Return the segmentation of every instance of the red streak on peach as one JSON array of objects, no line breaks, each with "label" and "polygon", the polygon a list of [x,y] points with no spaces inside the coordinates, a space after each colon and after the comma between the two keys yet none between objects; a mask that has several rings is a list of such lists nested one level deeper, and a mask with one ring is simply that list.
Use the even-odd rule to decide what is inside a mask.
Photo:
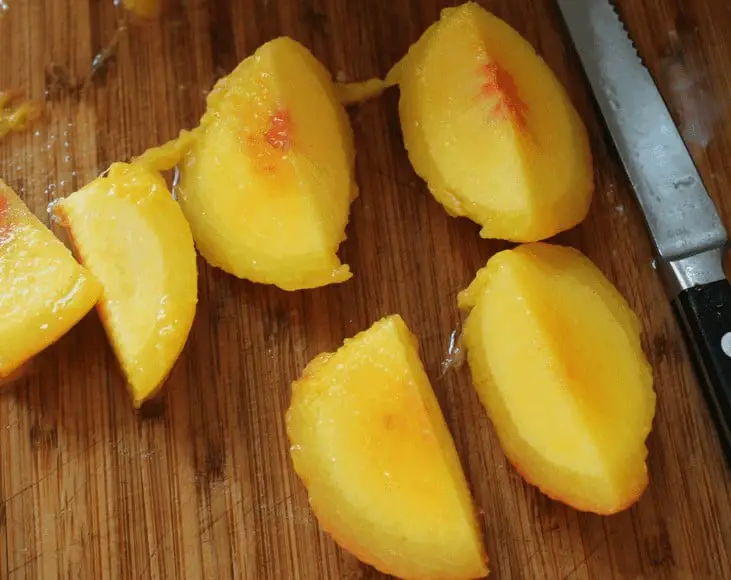
[{"label": "red streak on peach", "polygon": [[291,146],[291,142],[292,122],[289,113],[285,110],[279,110],[271,117],[270,127],[265,134],[265,139],[270,146],[281,151],[287,151]]},{"label": "red streak on peach", "polygon": [[486,95],[497,96],[498,100],[494,109],[494,113],[504,118],[512,117],[517,123],[520,128],[524,128],[526,124],[527,107],[518,94],[518,90],[513,77],[495,62],[491,62],[483,66],[483,71],[486,75],[487,79],[483,86],[483,91]]}]

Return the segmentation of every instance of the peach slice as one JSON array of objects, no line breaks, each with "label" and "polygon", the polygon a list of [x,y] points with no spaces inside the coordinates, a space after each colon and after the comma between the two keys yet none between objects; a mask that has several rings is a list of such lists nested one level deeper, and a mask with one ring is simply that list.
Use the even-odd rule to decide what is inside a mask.
[{"label": "peach slice", "polygon": [[486,560],[469,490],[454,444],[419,357],[417,341],[398,315],[383,319],[345,343],[337,352],[319,355],[306,368],[302,377],[293,384],[292,400],[286,419],[294,468],[307,487],[312,507],[322,527],[344,548],[384,572],[403,578],[438,579],[462,579],[486,576]]},{"label": "peach slice", "polygon": [[56,205],[55,210],[69,230],[78,254],[82,261],[101,282],[103,291],[98,309],[114,350],[128,379],[134,404],[138,407],[161,386],[184,347],[194,318],[197,300],[197,271],[195,251],[189,226],[159,174],[143,166],[115,163],[108,172]]},{"label": "peach slice", "polygon": [[89,272],[75,261],[71,253],[35,215],[25,206],[21,199],[0,179],[0,381],[14,375],[25,362],[60,338],[90,311],[100,296],[100,285]]},{"label": "peach slice", "polygon": [[433,195],[451,215],[468,217],[482,226],[481,236],[517,241],[536,241],[573,227],[584,219],[588,211],[593,189],[593,168],[586,130],[561,84],[528,42],[506,23],[471,1],[459,7],[445,9],[439,21],[431,26],[387,76],[386,84],[399,84],[401,93],[399,108],[405,144],[416,172],[425,179]]},{"label": "peach slice", "polygon": [[470,311],[463,332],[474,383],[496,429],[506,455],[527,481],[539,487],[544,493],[581,510],[610,515],[636,502],[648,483],[645,440],[650,431],[655,410],[651,369],[640,345],[640,324],[622,296],[590,261],[575,249],[536,243],[495,254],[459,298],[460,307]]},{"label": "peach slice", "polygon": [[181,164],[181,175],[177,193],[179,201],[190,223],[198,249],[209,263],[239,277],[292,290],[343,282],[351,277],[348,266],[341,264],[336,253],[340,242],[344,239],[350,204],[357,194],[353,173],[354,151],[352,129],[327,71],[303,46],[288,38],[278,38],[267,43],[246,59],[227,77],[220,80],[208,98],[208,105],[195,142]]}]

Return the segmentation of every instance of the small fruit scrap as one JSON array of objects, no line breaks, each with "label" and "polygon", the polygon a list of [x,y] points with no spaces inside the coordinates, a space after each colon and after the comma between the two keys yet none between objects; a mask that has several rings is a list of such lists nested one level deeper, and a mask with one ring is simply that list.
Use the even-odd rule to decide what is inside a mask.
[{"label": "small fruit scrap", "polygon": [[107,173],[55,205],[55,212],[68,229],[80,259],[101,282],[103,291],[98,310],[114,350],[128,380],[134,404],[138,407],[162,385],[185,345],[195,313],[197,300],[197,271],[195,251],[189,226],[159,174],[142,165],[114,163]]},{"label": "small fruit scrap", "polygon": [[350,205],[357,193],[354,177],[354,149],[352,129],[328,73],[306,48],[291,39],[284,37],[269,41],[246,59],[228,76],[220,80],[208,97],[208,106],[193,144],[180,165],[180,180],[175,193],[191,226],[198,249],[209,263],[239,277],[292,290],[316,287],[348,280],[351,276],[349,266],[341,264],[337,256],[338,245],[344,240]]},{"label": "small fruit scrap", "polygon": [[372,78],[365,81],[349,82],[338,82],[335,86],[339,101],[344,105],[349,105],[365,101],[376,98],[387,88],[384,80],[377,78]]},{"label": "small fruit scrap", "polygon": [[21,199],[0,179],[0,380],[10,377],[27,361],[60,338],[90,311],[100,296],[100,285],[89,272],[75,261],[71,253],[35,215],[25,206]]},{"label": "small fruit scrap", "polygon": [[195,131],[182,130],[177,137],[161,145],[147,149],[144,153],[134,159],[133,164],[137,166],[145,167],[151,170],[160,172],[167,171],[178,165],[185,154],[193,146],[195,139]]},{"label": "small fruit scrap", "polygon": [[348,341],[335,353],[320,354],[307,366],[301,378],[293,383],[292,401],[286,419],[294,468],[309,491],[310,503],[322,527],[344,548],[383,572],[402,578],[435,579],[467,579],[487,576],[486,559],[469,489],[451,436],[421,362],[416,340],[398,314],[383,319]]},{"label": "small fruit scrap", "polygon": [[645,441],[651,429],[655,406],[651,369],[640,345],[640,323],[622,296],[587,258],[572,248],[535,243],[498,253],[490,259],[468,288],[459,295],[459,307],[469,311],[463,334],[474,383],[493,423],[507,457],[527,481],[539,487],[546,494],[580,510],[609,515],[634,504],[648,484]]},{"label": "small fruit scrap", "polygon": [[39,117],[42,112],[42,107],[39,103],[33,102],[24,102],[16,106],[11,106],[14,101],[20,96],[16,91],[0,91],[0,138],[4,137],[11,132],[16,131],[21,131],[27,128],[28,124]]},{"label": "small fruit scrap", "polygon": [[401,90],[399,109],[405,144],[416,172],[425,179],[431,192],[452,216],[467,216],[482,226],[481,236],[523,242],[542,240],[583,221],[588,211],[593,189],[593,167],[586,130],[560,82],[527,41],[506,23],[471,1],[459,7],[444,9],[440,20],[432,25],[387,76],[386,85],[398,84]]},{"label": "small fruit scrap", "polygon": [[146,20],[151,20],[157,18],[161,12],[164,0],[122,0],[122,6],[136,16]]}]

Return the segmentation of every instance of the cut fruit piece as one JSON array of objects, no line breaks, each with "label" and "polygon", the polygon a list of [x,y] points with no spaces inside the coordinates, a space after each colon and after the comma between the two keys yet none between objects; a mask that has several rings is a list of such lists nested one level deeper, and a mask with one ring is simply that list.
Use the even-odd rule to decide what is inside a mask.
[{"label": "cut fruit piece", "polygon": [[60,338],[90,311],[100,296],[101,287],[91,274],[75,261],[70,251],[30,211],[10,188],[0,179],[0,380],[9,378],[28,360]]},{"label": "cut fruit piece", "polygon": [[335,86],[339,101],[344,105],[349,105],[362,102],[376,98],[382,94],[386,87],[385,83],[382,79],[376,78],[372,78],[365,81],[342,83],[337,83]]},{"label": "cut fruit piece", "polygon": [[417,341],[399,316],[390,316],[346,342],[337,352],[319,355],[306,368],[302,377],[293,384],[292,402],[286,416],[294,468],[307,487],[313,509],[321,525],[343,547],[382,571],[403,578],[438,579],[462,579],[486,576],[486,560],[469,490],[454,444],[419,357]]},{"label": "cut fruit piece", "polygon": [[13,131],[23,131],[30,123],[42,115],[42,104],[35,102],[24,102],[18,105],[11,107],[12,103],[20,97],[18,91],[0,91],[0,139]]},{"label": "cut fruit piece", "polygon": [[340,242],[344,240],[350,204],[357,194],[353,173],[354,151],[352,129],[327,71],[303,46],[288,38],[279,38],[267,43],[240,64],[232,74],[220,80],[208,98],[208,109],[201,122],[196,141],[183,161],[177,195],[191,226],[198,250],[211,264],[239,277],[262,283],[274,284],[286,290],[316,287],[344,281],[352,277],[348,267],[341,264],[336,253]]},{"label": "cut fruit piece", "polygon": [[189,226],[159,174],[142,166],[114,163],[105,176],[100,177],[56,205],[55,211],[68,228],[81,260],[101,282],[103,291],[98,309],[114,350],[127,377],[135,405],[139,406],[162,385],[185,345],[195,313],[197,298],[197,271],[195,251]]},{"label": "cut fruit piece", "polygon": [[151,170],[160,172],[172,169],[179,164],[184,155],[193,145],[195,141],[195,131],[190,131],[182,130],[177,137],[161,145],[147,149],[143,154],[133,160],[133,164],[137,166],[141,166]]},{"label": "cut fruit piece", "polygon": [[507,24],[470,1],[460,7],[443,10],[441,20],[431,26],[388,75],[386,84],[399,84],[401,92],[399,108],[405,143],[415,171],[427,181],[430,191],[451,215],[468,217],[482,226],[481,236],[518,241],[536,241],[573,227],[584,219],[588,211],[593,189],[593,167],[586,129],[559,81],[526,40]]},{"label": "cut fruit piece", "polygon": [[640,345],[640,324],[624,299],[595,266],[577,250],[545,244],[532,244],[495,254],[459,298],[460,307],[470,310],[464,329],[464,340],[475,385],[496,429],[506,455],[526,479],[548,495],[581,510],[610,515],[635,503],[648,483],[645,441],[650,431],[655,410],[651,369]]},{"label": "cut fruit piece", "polygon": [[122,0],[123,7],[140,18],[148,20],[157,18],[161,12],[164,0]]}]

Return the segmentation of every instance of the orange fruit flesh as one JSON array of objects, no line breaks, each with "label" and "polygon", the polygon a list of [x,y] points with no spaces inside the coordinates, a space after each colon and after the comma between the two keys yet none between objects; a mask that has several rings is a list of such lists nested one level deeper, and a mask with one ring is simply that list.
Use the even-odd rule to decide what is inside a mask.
[{"label": "orange fruit flesh", "polygon": [[30,211],[16,194],[0,180],[0,378],[9,377],[28,360],[60,338],[92,309],[100,294],[100,286],[91,274],[75,261],[71,253]]},{"label": "orange fruit flesh", "polygon": [[636,501],[647,483],[645,440],[650,430],[655,407],[651,370],[639,342],[639,324],[623,298],[588,260],[575,250],[542,244],[532,244],[496,254],[460,298],[460,306],[471,309],[465,328],[465,343],[476,386],[495,426],[506,454],[528,480],[544,492],[579,509],[611,514]]},{"label": "orange fruit flesh", "polygon": [[107,173],[62,201],[55,209],[70,231],[75,246],[82,261],[102,283],[103,290],[99,311],[112,345],[128,380],[134,402],[138,406],[160,387],[177,359],[186,341],[193,321],[197,299],[197,270],[195,252],[189,227],[159,174],[139,166],[115,163]]},{"label": "orange fruit flesh", "polygon": [[336,83],[335,87],[337,96],[340,103],[344,105],[349,105],[359,103],[376,98],[387,88],[383,80],[379,78],[371,78],[365,81],[354,82]]},{"label": "orange fruit flesh", "polygon": [[122,0],[122,5],[133,14],[144,19],[153,19],[160,15],[163,5],[164,0]]},{"label": "orange fruit flesh", "polygon": [[27,128],[30,123],[42,115],[43,108],[39,102],[22,102],[19,104],[12,104],[20,96],[17,91],[12,90],[8,91],[0,91],[0,139],[14,131],[21,131]]},{"label": "orange fruit flesh", "polygon": [[327,73],[308,51],[291,39],[281,38],[265,44],[218,85],[209,97],[208,110],[202,121],[197,140],[183,162],[179,190],[180,203],[191,225],[198,248],[209,262],[237,276],[294,290],[345,281],[351,277],[348,267],[341,264],[335,252],[344,238],[350,204],[356,193],[353,175],[354,151],[350,126]]},{"label": "orange fruit flesh", "polygon": [[406,146],[415,169],[427,182],[432,193],[452,215],[466,216],[484,226],[480,235],[519,241],[533,241],[545,238],[575,225],[586,217],[593,187],[592,162],[585,128],[559,82],[526,40],[504,22],[471,1],[459,7],[444,10],[440,21],[431,27],[387,77],[386,84],[399,83],[401,91],[400,113]]},{"label": "orange fruit flesh", "polygon": [[286,418],[294,467],[309,490],[311,505],[322,526],[343,546],[361,559],[387,573],[406,578],[471,578],[485,576],[486,570],[479,529],[475,520],[470,493],[451,437],[418,356],[415,340],[398,315],[381,320],[368,330],[349,340],[334,354],[321,355],[306,367],[303,377],[294,383],[292,403]]}]

